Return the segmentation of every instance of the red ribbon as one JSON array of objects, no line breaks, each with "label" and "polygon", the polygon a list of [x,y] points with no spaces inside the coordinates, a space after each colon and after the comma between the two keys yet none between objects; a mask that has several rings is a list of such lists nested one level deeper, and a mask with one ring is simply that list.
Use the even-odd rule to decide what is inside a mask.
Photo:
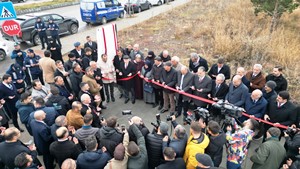
[{"label": "red ribbon", "polygon": [[[130,80],[139,74],[133,74],[135,75],[131,76],[125,78],[117,79],[117,81],[125,81]],[[105,78],[107,77],[102,77],[102,80],[113,80],[115,79]]]}]

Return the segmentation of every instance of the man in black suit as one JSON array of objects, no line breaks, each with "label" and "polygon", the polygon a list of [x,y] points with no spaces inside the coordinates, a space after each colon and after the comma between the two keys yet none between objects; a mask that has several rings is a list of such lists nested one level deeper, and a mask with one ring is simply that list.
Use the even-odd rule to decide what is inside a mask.
[{"label": "man in black suit", "polygon": [[123,61],[123,55],[124,57],[123,51],[125,51],[120,49],[118,50],[117,51],[117,55],[114,57],[113,64],[115,68],[116,73],[117,85],[118,89],[120,93],[120,97],[118,98],[122,98],[123,96],[123,92],[122,81],[117,80],[122,78],[121,77],[119,74],[120,70],[120,66]]},{"label": "man in black suit", "polygon": [[50,154],[49,148],[51,143],[54,141],[51,134],[51,130],[49,126],[43,121],[45,119],[46,115],[45,111],[39,110],[35,112],[34,113],[34,120],[31,121],[30,125],[32,129],[33,139],[34,137],[34,142],[37,148],[39,155],[43,155],[43,159],[46,169],[54,169],[54,157],[51,155]]},{"label": "man in black suit", "polygon": [[97,44],[94,40],[93,42],[90,36],[87,36],[86,38],[87,42],[84,44],[84,48],[88,47],[92,49],[92,55],[91,60],[97,62],[98,58],[97,50],[98,46],[97,48]]},{"label": "man in black suit", "polygon": [[0,83],[0,99],[4,99],[5,101],[4,107],[5,109],[9,114],[12,119],[14,126],[20,130],[22,133],[24,130],[20,128],[18,122],[17,118],[18,118],[17,114],[18,110],[15,106],[17,101],[18,101],[19,97],[18,93],[16,88],[12,82],[12,78],[11,75],[7,74],[4,74],[2,78],[2,83]]},{"label": "man in black suit", "polygon": [[[134,65],[131,61],[130,63],[129,57],[130,56],[126,55],[123,57],[124,63],[123,61],[120,65],[120,70],[119,75],[123,78],[129,78],[135,74],[136,72],[136,70]],[[123,81],[124,92],[125,96],[125,104],[128,103],[129,99],[129,91],[131,94],[131,100],[133,105],[135,102],[135,98],[134,83],[133,79],[128,79],[130,80]]]},{"label": "man in black suit", "polygon": [[[193,86],[190,88],[193,90],[193,94],[200,97],[208,99],[208,95],[211,90],[212,82],[211,78],[210,77],[206,75],[205,68],[202,66],[201,65],[198,69],[198,71],[194,79]],[[206,108],[207,107],[207,103],[196,99],[193,99],[194,104],[198,107]]]},{"label": "man in black suit", "polygon": [[[154,60],[154,64],[151,71],[151,80],[156,82],[160,82],[162,73],[164,69],[164,65],[163,65],[161,57],[156,56]],[[158,110],[161,110],[164,104],[163,94],[163,90],[160,86],[153,84],[153,87],[155,95],[155,105],[154,103],[153,108],[157,106],[159,104]]]},{"label": "man in black suit", "polygon": [[75,55],[76,59],[80,64],[82,60],[82,57],[83,59],[85,53],[81,46],[80,42],[75,42],[74,45],[75,48],[69,52],[72,53]]},{"label": "man in black suit", "polygon": [[97,112],[96,108],[94,108],[96,107],[91,105],[91,97],[87,94],[83,94],[80,99],[82,104],[81,115],[83,116],[87,114],[92,114],[93,116],[93,121],[91,125],[92,127],[96,127],[101,128],[102,126],[101,124],[99,114],[100,116],[100,112]]},{"label": "man in black suit", "polygon": [[208,75],[214,80],[215,80],[217,75],[221,73],[224,74],[225,78],[226,79],[230,79],[230,69],[228,65],[224,64],[225,62],[224,58],[220,57],[220,59],[219,57],[217,63],[212,65],[211,69],[209,70]]},{"label": "man in black suit", "polygon": [[197,72],[199,67],[202,66],[206,69],[204,70],[207,71],[208,69],[208,65],[206,59],[203,58],[196,53],[192,53],[190,54],[191,58],[190,56],[189,66],[189,70],[194,73],[196,73]]},{"label": "man in black suit", "polygon": [[188,107],[190,99],[189,97],[184,95],[180,94],[180,92],[192,93],[191,87],[193,86],[194,76],[188,69],[187,67],[183,66],[181,69],[181,73],[178,73],[176,88],[179,92],[179,94],[177,94],[178,107],[178,111],[176,115],[176,117],[180,116],[182,112],[183,109],[184,111],[183,113],[184,117],[184,123],[187,116]]}]

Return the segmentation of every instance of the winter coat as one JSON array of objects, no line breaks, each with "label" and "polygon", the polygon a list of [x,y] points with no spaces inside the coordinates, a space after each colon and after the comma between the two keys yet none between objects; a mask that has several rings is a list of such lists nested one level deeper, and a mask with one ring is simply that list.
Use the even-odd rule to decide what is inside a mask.
[{"label": "winter coat", "polygon": [[221,164],[222,160],[223,151],[223,147],[226,142],[226,137],[225,133],[221,132],[218,136],[209,136],[210,142],[208,146],[205,150],[205,153],[209,155],[214,163],[214,166],[218,166],[217,167]]},{"label": "winter coat", "polygon": [[203,133],[202,133],[200,137],[198,139],[194,139],[192,135],[189,137],[186,148],[185,153],[183,158],[186,163],[187,169],[195,169],[198,163],[196,159],[196,154],[199,153],[204,154],[205,150],[208,146],[210,141],[207,135]]},{"label": "winter coat", "polygon": [[[102,79],[103,83],[106,84],[114,82],[116,82],[116,75],[115,68],[112,61],[106,60],[108,61],[104,62],[101,60],[98,61],[98,67],[101,69],[102,77],[107,79]],[[105,80],[108,79],[110,80]]]},{"label": "winter coat", "polygon": [[189,65],[189,70],[194,73],[195,73],[197,72],[199,67],[202,66],[204,67],[207,72],[208,70],[208,65],[206,59],[203,58],[199,56],[199,61],[197,63],[193,63],[191,59],[190,58]]},{"label": "winter coat", "polygon": [[114,128],[109,127],[105,126],[107,127],[102,127],[100,130],[100,141],[101,147],[104,146],[105,146],[109,154],[112,156],[116,146],[123,141],[123,135],[120,133]]},{"label": "winter coat", "polygon": [[68,121],[68,125],[73,126],[75,126],[73,127],[77,130],[82,127],[83,123],[84,125],[83,118],[83,117],[80,112],[74,112],[72,109],[68,111],[66,115],[67,121]]},{"label": "winter coat", "polygon": [[[158,79],[160,82],[162,73],[164,71],[164,67],[162,62],[160,65],[158,65],[154,64],[151,71],[151,78],[148,80],[153,80],[157,81]],[[153,86],[154,88],[158,89],[162,88],[160,86],[154,85]]]},{"label": "winter coat", "polygon": [[67,111],[71,109],[70,103],[69,102],[64,96],[58,95],[52,95],[52,97],[51,95],[45,104],[48,107],[54,107],[57,112],[61,115],[66,115]]},{"label": "winter coat", "polygon": [[81,72],[79,73],[75,72],[72,70],[70,74],[70,79],[72,87],[72,91],[76,94],[77,97],[79,92],[81,90],[80,88],[80,84],[82,81],[83,73]]},{"label": "winter coat", "polygon": [[40,62],[38,61],[42,58],[38,55],[34,55],[33,57],[26,56],[26,58],[24,60],[24,65],[28,68],[29,68],[31,74],[38,75],[42,72],[39,66],[40,65],[32,66],[30,65],[32,64],[36,64]]},{"label": "winter coat", "polygon": [[266,139],[266,142],[265,142],[259,146],[258,150],[253,155],[250,159],[253,163],[252,169],[276,169],[281,167],[281,164],[285,157],[286,153],[285,149],[280,143],[278,139],[279,138],[274,138],[273,137]]},{"label": "winter coat", "polygon": [[254,72],[250,71],[244,76],[250,81],[251,84],[252,82],[252,86],[248,86],[249,90],[249,92],[251,92],[255,90],[255,89],[259,89],[262,90],[265,85],[266,81],[266,80],[262,73],[261,72],[254,77],[252,77],[253,73]]},{"label": "winter coat", "polygon": [[238,87],[234,87],[232,83],[230,83],[229,88],[229,90],[226,96],[225,95],[225,100],[226,100],[230,103],[236,105],[234,106],[243,107],[245,102],[245,101],[248,94],[248,89],[242,82]]},{"label": "winter coat", "polygon": [[99,95],[99,93],[101,89],[98,85],[98,84],[95,79],[88,76],[89,75],[84,75],[82,78],[82,82],[84,82],[88,83],[88,84],[90,88],[90,92],[94,95]]},{"label": "winter coat", "polygon": [[270,81],[271,80],[275,82],[276,83],[276,87],[274,89],[277,93],[281,91],[283,91],[287,90],[288,84],[288,83],[286,79],[283,75],[281,75],[277,77],[272,74],[270,74],[266,77],[266,81]]},{"label": "winter coat", "polygon": [[46,114],[46,116],[44,120],[43,121],[49,126],[53,125],[55,122],[56,117],[59,116],[58,112],[56,111],[54,107],[47,107],[43,106],[43,107],[36,108],[36,110],[43,110]]},{"label": "winter coat", "polygon": [[111,156],[106,152],[102,152],[101,150],[97,150],[95,151],[85,151],[79,155],[76,162],[77,166],[77,169],[103,169],[107,163],[111,158]]},{"label": "winter coat", "polygon": [[156,167],[161,164],[164,160],[162,151],[162,147],[164,135],[160,135],[155,132],[156,133],[152,133],[148,134],[146,139],[148,155],[148,163],[149,169],[152,169]]},{"label": "winter coat", "polygon": [[[175,69],[173,68],[172,67],[168,73],[166,70],[163,70],[160,78],[160,82],[162,83],[164,82],[168,87],[175,88],[177,81],[177,73]],[[165,92],[170,93],[175,93],[172,91],[167,89],[163,89]]]},{"label": "winter coat", "polygon": [[33,104],[32,103],[26,104],[22,103],[19,99],[19,101],[17,101],[16,105],[15,105],[18,110],[19,115],[20,119],[21,122],[26,125],[28,124],[29,125],[28,123],[30,118],[30,114],[35,111],[35,108]]},{"label": "winter coat", "polygon": [[298,149],[300,146],[300,133],[296,133],[298,134],[295,134],[293,138],[289,137],[286,137],[286,140],[285,145],[287,149],[287,157],[293,159],[293,161],[298,154],[299,154],[299,149]]}]

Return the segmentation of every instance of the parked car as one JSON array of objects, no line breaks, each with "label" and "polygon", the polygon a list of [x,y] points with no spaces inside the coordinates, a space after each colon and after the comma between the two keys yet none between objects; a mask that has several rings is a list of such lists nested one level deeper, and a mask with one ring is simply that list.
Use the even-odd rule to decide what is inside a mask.
[{"label": "parked car", "polygon": [[143,11],[143,10],[150,9],[152,7],[151,3],[147,0],[128,0],[130,1],[126,3],[124,7],[127,13],[139,13]]},{"label": "parked car", "polygon": [[154,6],[155,5],[159,6],[163,4],[165,0],[148,0],[151,4],[152,5]]},{"label": "parked car", "polygon": [[[49,18],[53,19],[53,21],[59,25],[59,33],[60,35],[70,33],[70,34],[74,34],[78,32],[78,30],[79,24],[77,19],[72,17],[64,17],[58,14],[54,14],[52,13],[48,14],[44,13],[32,13],[34,14],[29,14],[18,16],[16,20],[20,25],[21,27],[21,31],[19,35],[17,35],[17,38],[19,42],[24,42],[29,41],[33,44],[36,45],[40,44],[40,40],[37,32],[34,27],[36,20],[37,17],[41,17],[41,18],[46,24],[47,26]],[[10,36],[3,33],[2,28],[1,30],[3,38],[10,41],[14,41],[13,37]],[[51,33],[47,31],[47,32],[48,37]]]},{"label": "parked car", "polygon": [[9,50],[7,44],[5,42],[1,42],[0,40],[0,61],[6,60],[5,59],[9,53]]},{"label": "parked car", "polygon": [[1,0],[1,2],[7,2],[11,1],[12,3],[16,3],[25,2],[27,0]]}]

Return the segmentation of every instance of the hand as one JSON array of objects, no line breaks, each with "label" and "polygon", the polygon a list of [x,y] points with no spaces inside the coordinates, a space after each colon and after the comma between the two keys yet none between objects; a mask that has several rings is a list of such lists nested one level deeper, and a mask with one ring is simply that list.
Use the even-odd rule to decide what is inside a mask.
[{"label": "hand", "polygon": [[116,68],[116,72],[119,73],[119,70],[117,69]]},{"label": "hand", "polygon": [[102,149],[102,152],[106,152],[107,151],[106,147],[103,146],[101,149]]},{"label": "hand", "polygon": [[73,100],[74,96],[71,94],[68,98],[69,100]]},{"label": "hand", "polygon": [[293,161],[289,158],[287,161],[286,161],[288,166],[291,166]]},{"label": "hand", "polygon": [[150,81],[155,82],[155,80],[153,79]]},{"label": "hand", "polygon": [[75,130],[74,126],[68,126],[68,131],[69,131],[73,134],[75,134],[76,130]]},{"label": "hand", "polygon": [[162,82],[162,85],[165,85],[165,82]]},{"label": "hand", "polygon": [[284,164],[283,167],[283,169],[289,169],[289,166],[286,164]]},{"label": "hand", "polygon": [[22,54],[22,52],[18,52],[17,55],[21,56]]},{"label": "hand", "polygon": [[77,138],[76,137],[72,137],[74,138],[72,139],[75,144],[78,144],[79,142]]},{"label": "hand", "polygon": [[292,123],[291,128],[296,129],[297,128],[295,124],[293,124]]},{"label": "hand", "polygon": [[176,120],[176,116],[174,115],[171,116],[173,122],[174,121]]},{"label": "hand", "polygon": [[1,131],[0,135],[4,135],[4,131],[7,129],[4,127],[0,127],[0,131]]},{"label": "hand", "polygon": [[28,147],[30,150],[31,151],[35,151],[36,149],[36,148],[35,144],[31,144],[33,145],[29,145]]},{"label": "hand", "polygon": [[213,101],[218,101],[218,98],[214,97],[216,98],[212,98]]},{"label": "hand", "polygon": [[39,166],[38,169],[46,169],[42,166]]},{"label": "hand", "polygon": [[15,98],[15,94],[14,96],[8,96],[9,99],[11,99]]},{"label": "hand", "polygon": [[232,127],[230,125],[226,127],[226,130],[231,132],[232,131]]},{"label": "hand", "polygon": [[177,86],[176,85],[176,89],[179,90],[179,87]]},{"label": "hand", "polygon": [[130,73],[126,76],[132,76],[132,73]]},{"label": "hand", "polygon": [[248,116],[251,118],[255,118],[255,116],[253,115]]},{"label": "hand", "polygon": [[250,86],[254,85],[252,84],[254,83],[250,83]]},{"label": "hand", "polygon": [[144,79],[147,81],[149,81],[149,79],[145,77]]},{"label": "hand", "polygon": [[207,98],[211,98],[211,94],[206,95],[209,97]]},{"label": "hand", "polygon": [[130,119],[131,120],[128,120],[129,125],[131,126],[133,123],[134,122]]},{"label": "hand", "polygon": [[197,89],[198,92],[202,92],[204,90],[202,89]]},{"label": "hand", "polygon": [[144,78],[144,76],[142,75],[139,76],[142,78]]},{"label": "hand", "polygon": [[3,99],[1,99],[0,102],[2,105],[5,104],[5,100]]},{"label": "hand", "polygon": [[70,74],[68,72],[64,72],[63,74],[64,76],[68,76]]},{"label": "hand", "polygon": [[193,86],[189,87],[193,90],[195,90],[195,87]]},{"label": "hand", "polygon": [[269,120],[271,119],[269,117],[266,113],[264,116],[264,120],[268,121]]},{"label": "hand", "polygon": [[169,136],[165,136],[163,139],[163,142],[167,142],[169,138],[167,137]]},{"label": "hand", "polygon": [[119,75],[122,76],[123,75],[122,72],[119,72]]},{"label": "hand", "polygon": [[161,81],[157,80],[155,81],[159,83]]},{"label": "hand", "polygon": [[289,137],[289,136],[285,131],[284,133],[284,137]]}]

